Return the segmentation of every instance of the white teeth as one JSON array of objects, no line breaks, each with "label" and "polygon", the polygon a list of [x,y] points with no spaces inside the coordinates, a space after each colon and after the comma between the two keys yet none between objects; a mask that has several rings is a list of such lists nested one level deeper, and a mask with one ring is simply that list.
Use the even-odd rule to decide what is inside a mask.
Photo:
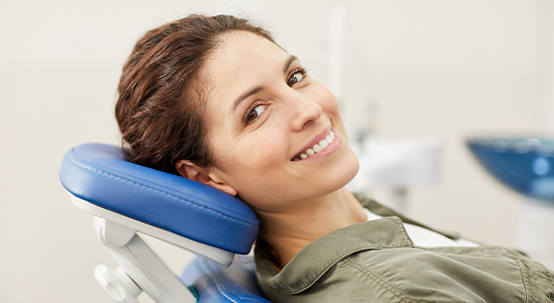
[{"label": "white teeth", "polygon": [[321,149],[325,149],[326,148],[330,145],[329,144],[326,140],[323,140],[319,142],[319,147],[320,145]]},{"label": "white teeth", "polygon": [[333,131],[332,131],[324,138],[326,139],[322,140],[317,144],[316,144],[311,148],[306,150],[305,153],[301,153],[299,158],[293,159],[293,161],[297,161],[299,160],[309,158],[307,157],[312,156],[316,153],[321,151],[325,149],[334,141],[335,137],[335,135]]}]

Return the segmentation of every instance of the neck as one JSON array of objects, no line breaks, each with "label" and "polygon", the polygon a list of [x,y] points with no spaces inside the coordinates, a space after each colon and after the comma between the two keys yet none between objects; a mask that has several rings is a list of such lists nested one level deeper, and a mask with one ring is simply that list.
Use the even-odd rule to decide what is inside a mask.
[{"label": "neck", "polygon": [[278,266],[284,267],[292,258],[297,253],[307,245],[316,239],[332,231],[357,223],[365,221],[366,217],[363,208],[352,194],[344,188],[327,195],[299,203],[293,209],[289,209],[278,213],[269,213],[257,212],[261,223],[261,235],[265,241],[271,245],[273,255],[279,263]]}]

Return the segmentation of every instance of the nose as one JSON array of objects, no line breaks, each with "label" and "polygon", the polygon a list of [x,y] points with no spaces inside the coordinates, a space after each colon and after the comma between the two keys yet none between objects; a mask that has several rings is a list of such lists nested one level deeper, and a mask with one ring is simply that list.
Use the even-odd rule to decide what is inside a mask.
[{"label": "nose", "polygon": [[300,131],[312,124],[319,119],[322,114],[322,107],[318,103],[306,96],[297,91],[292,91],[292,95],[288,98],[289,104],[287,107],[289,107],[291,111],[291,126],[294,131]]}]

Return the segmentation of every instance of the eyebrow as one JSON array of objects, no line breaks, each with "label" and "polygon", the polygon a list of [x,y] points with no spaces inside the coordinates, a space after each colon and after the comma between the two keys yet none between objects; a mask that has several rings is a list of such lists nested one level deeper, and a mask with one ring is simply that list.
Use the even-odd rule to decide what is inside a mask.
[{"label": "eyebrow", "polygon": [[[233,103],[232,111],[234,112],[236,109],[241,103],[243,101],[249,97],[262,91],[266,88],[265,87],[260,85],[261,86],[257,86],[250,90],[240,95]],[[294,61],[299,59],[295,55],[291,55],[285,63],[284,66],[283,70],[283,74],[286,74],[291,65]]]},{"label": "eyebrow", "polygon": [[285,64],[283,70],[283,74],[286,74],[292,63],[293,62],[299,58],[295,57],[297,56],[291,55]]}]

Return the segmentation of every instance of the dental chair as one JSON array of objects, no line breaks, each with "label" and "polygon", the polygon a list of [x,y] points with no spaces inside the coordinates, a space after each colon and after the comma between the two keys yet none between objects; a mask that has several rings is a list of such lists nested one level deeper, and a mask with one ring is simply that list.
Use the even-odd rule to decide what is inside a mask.
[{"label": "dental chair", "polygon": [[[73,204],[93,215],[94,228],[103,245],[110,251],[121,267],[113,271],[102,264],[95,268],[94,275],[104,290],[117,302],[137,302],[137,296],[144,291],[156,302],[198,302],[202,303],[233,302],[270,303],[262,294],[256,283],[253,259],[248,256],[241,256],[249,253],[258,231],[259,223],[252,210],[238,199],[213,188],[185,178],[134,164],[126,161],[121,148],[102,144],[85,144],[69,150],[63,159],[59,175],[62,184],[69,193]],[[189,251],[198,256],[187,267],[181,277],[176,277],[155,254],[140,237],[138,233],[148,235],[170,243]]]}]

